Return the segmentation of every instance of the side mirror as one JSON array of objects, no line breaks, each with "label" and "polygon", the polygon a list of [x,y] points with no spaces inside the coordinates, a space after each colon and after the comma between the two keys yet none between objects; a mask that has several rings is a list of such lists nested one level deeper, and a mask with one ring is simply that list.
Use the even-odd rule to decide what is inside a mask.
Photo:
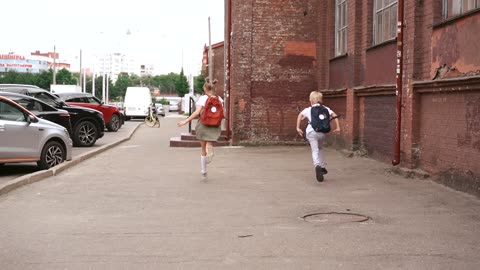
[{"label": "side mirror", "polygon": [[31,115],[29,115],[28,114],[27,119],[28,124],[35,123],[39,122],[38,121],[38,120],[35,116]]}]

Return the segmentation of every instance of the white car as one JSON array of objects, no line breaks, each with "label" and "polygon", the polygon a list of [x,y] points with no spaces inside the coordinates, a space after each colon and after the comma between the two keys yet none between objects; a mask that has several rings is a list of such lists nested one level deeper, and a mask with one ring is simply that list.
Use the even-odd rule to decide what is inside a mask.
[{"label": "white car", "polygon": [[72,141],[67,130],[64,127],[49,121],[37,118],[36,116],[13,101],[5,97],[0,96],[0,167],[6,163],[31,162],[37,162],[39,169],[48,169],[72,158]]}]

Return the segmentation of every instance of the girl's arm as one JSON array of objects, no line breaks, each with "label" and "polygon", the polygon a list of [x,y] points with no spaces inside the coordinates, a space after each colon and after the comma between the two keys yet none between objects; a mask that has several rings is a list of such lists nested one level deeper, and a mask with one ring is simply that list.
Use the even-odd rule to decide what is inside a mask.
[{"label": "girl's arm", "polygon": [[204,106],[198,105],[196,107],[196,110],[186,119],[177,123],[177,126],[181,127],[182,126],[186,124],[192,120],[198,117],[198,116],[201,112]]}]

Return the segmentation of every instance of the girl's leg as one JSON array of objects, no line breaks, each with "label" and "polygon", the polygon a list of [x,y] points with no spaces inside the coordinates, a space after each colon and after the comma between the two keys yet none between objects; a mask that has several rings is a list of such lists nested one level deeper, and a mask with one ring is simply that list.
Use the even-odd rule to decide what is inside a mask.
[{"label": "girl's leg", "polygon": [[201,145],[201,173],[203,177],[206,177],[207,173],[207,164],[206,159],[207,161],[206,154],[206,142],[204,141],[200,141]]},{"label": "girl's leg", "polygon": [[207,143],[206,141],[206,149],[207,163],[210,163],[212,161],[214,154],[213,146],[213,142],[208,141]]}]

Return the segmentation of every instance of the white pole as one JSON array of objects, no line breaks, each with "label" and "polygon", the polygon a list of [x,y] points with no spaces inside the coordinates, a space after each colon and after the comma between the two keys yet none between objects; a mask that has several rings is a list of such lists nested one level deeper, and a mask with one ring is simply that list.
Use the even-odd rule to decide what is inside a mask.
[{"label": "white pole", "polygon": [[82,92],[85,93],[86,93],[86,72],[84,67],[83,78],[83,85],[82,83],[83,87]]},{"label": "white pole", "polygon": [[107,72],[106,81],[106,95],[105,104],[109,104],[109,75]]},{"label": "white pole", "polygon": [[93,70],[92,85],[92,95],[95,96],[95,82],[96,76],[95,69],[95,65],[94,63]]},{"label": "white pole", "polygon": [[208,22],[209,40],[209,55],[208,59],[209,75],[208,73],[210,83],[214,82],[213,81],[213,67],[212,52],[211,35],[210,18],[209,16],[208,18]]},{"label": "white pole", "polygon": [[107,73],[103,72],[102,81],[102,101],[105,102],[105,80],[106,82],[105,78],[106,74]]}]

